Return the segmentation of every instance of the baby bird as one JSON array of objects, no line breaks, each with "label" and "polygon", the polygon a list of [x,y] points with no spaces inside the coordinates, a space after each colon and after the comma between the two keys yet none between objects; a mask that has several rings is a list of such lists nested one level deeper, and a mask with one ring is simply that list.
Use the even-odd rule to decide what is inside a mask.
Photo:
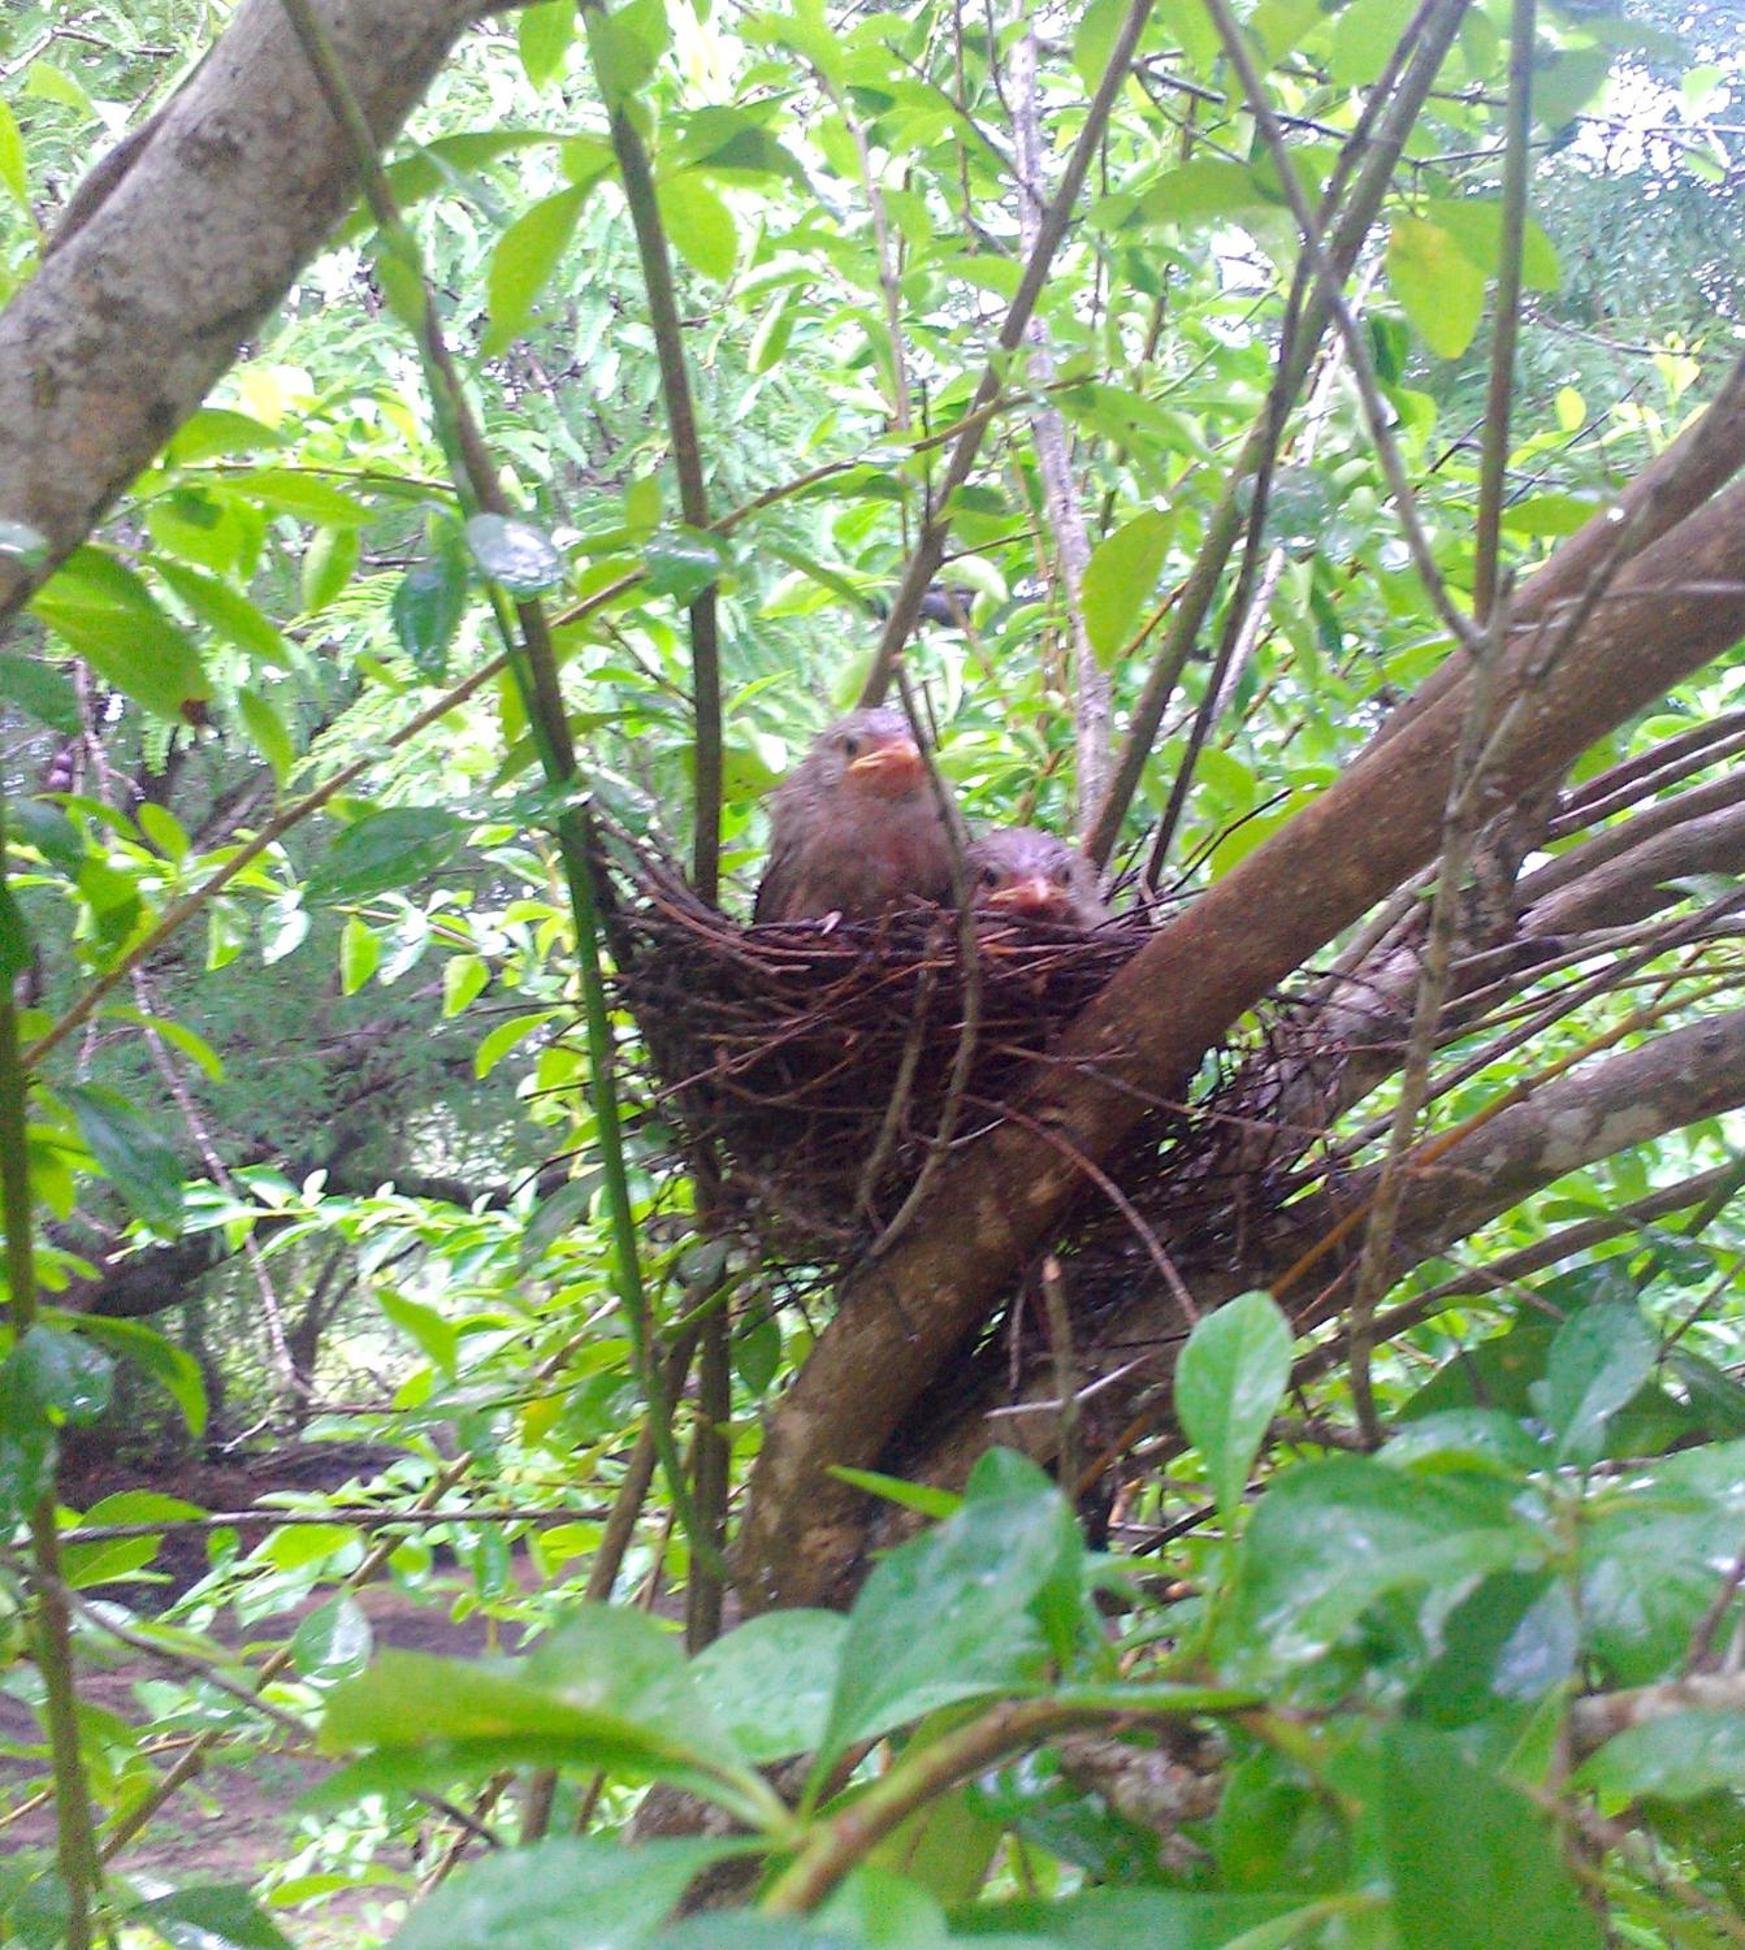
[{"label": "baby bird", "polygon": [[952,856],[947,829],[909,725],[900,711],[878,708],[854,711],[829,727],[815,740],[799,765],[771,794],[771,855],[752,910],[757,923],[830,917],[868,918],[910,896],[939,901],[950,897]]},{"label": "baby bird", "polygon": [[1021,916],[1089,930],[1111,918],[1098,892],[1094,869],[1077,849],[1055,836],[1031,827],[994,830],[974,842],[965,853],[974,904],[980,909]]}]

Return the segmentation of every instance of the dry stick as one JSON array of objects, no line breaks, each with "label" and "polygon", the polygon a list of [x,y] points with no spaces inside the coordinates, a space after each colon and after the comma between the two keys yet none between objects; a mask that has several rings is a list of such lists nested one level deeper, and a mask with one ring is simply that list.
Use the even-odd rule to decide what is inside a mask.
[{"label": "dry stick", "polygon": [[[1074,646],[1077,828],[1086,832],[1106,788],[1110,754],[1111,690],[1109,675],[1092,649],[1084,615],[1082,589],[1091,551],[1072,474],[1063,419],[1057,408],[1050,404],[1031,410],[1030,426],[1043,488],[1044,505],[1060,567],[1066,612]],[[1033,26],[1026,24],[1011,54],[1011,77],[1021,245],[1027,254],[1035,250],[1043,207],[1044,166],[1037,88],[1038,50]],[[1048,325],[1038,316],[1026,328],[1030,377],[1046,388],[1057,376]],[[997,69],[997,50],[990,47],[990,60]]]},{"label": "dry stick", "polygon": [[[701,532],[709,528],[708,499],[668,247],[661,221],[646,149],[623,104],[610,112],[610,135],[634,229],[657,354],[683,520]],[[693,882],[697,895],[712,906],[718,901],[722,788],[722,708],[716,589],[712,582],[689,606],[694,724],[694,809]],[[607,100],[612,99],[596,64],[595,75]]]},{"label": "dry stick", "polygon": [[[207,1756],[221,1737],[215,1729],[200,1734],[146,1796],[109,1825],[101,1851],[104,1861],[113,1859],[185,1783],[200,1772]],[[381,1538],[337,1588],[342,1592],[358,1590],[373,1579],[400,1546],[397,1538]],[[443,1468],[421,1494],[414,1508],[427,1509],[459,1481],[470,1465],[471,1457],[465,1453]],[[293,1662],[292,1646],[289,1641],[264,1661],[258,1671],[258,1686],[263,1689]]]},{"label": "dry stick", "polygon": [[1039,1273],[1052,1352],[1056,1395],[1058,1402],[1056,1480],[1063,1485],[1075,1485],[1079,1475],[1079,1433],[1080,1405],[1070,1306],[1059,1259],[1052,1252],[1045,1255]]},{"label": "dry stick", "polygon": [[1515,355],[1522,291],[1522,270],[1530,148],[1535,0],[1513,0],[1503,195],[1503,221],[1495,312],[1494,339],[1481,451],[1480,484],[1473,594],[1475,616],[1482,626],[1489,621],[1497,596],[1500,525],[1510,434]]},{"label": "dry stick", "polygon": [[[35,1583],[34,1627],[55,1794],[57,1858],[68,1906],[65,1937],[70,1950],[88,1950],[92,1936],[92,1910],[102,1883],[80,1737],[70,1621],[61,1574],[55,1498],[52,1481],[31,1508],[29,1520]],[[0,917],[7,922],[8,957],[0,972],[0,1215],[4,1222],[8,1320],[16,1348],[32,1332],[38,1311],[28,1137],[28,1069],[19,1047],[12,953],[23,927],[9,883],[3,797],[0,797]],[[26,1413],[45,1416],[45,1408],[29,1402]]]},{"label": "dry stick", "polygon": [[[997,337],[997,353],[1010,354],[1020,345],[1077,201],[1154,0],[1131,0],[1054,199],[1043,218],[1016,293]],[[972,402],[968,423],[955,441],[936,494],[935,511],[925,526],[898,587],[860,700],[865,706],[880,703],[890,685],[899,656],[919,617],[921,605],[942,560],[951,522],[949,502],[968,477],[980,449],[986,418],[1001,390],[997,356],[985,369]]]},{"label": "dry stick", "polygon": [[556,1508],[546,1505],[493,1509],[470,1506],[461,1509],[412,1512],[339,1506],[315,1510],[291,1510],[262,1505],[240,1510],[204,1513],[196,1518],[170,1518],[121,1524],[64,1527],[59,1533],[63,1544],[117,1541],[172,1532],[202,1532],[268,1523],[275,1528],[337,1525],[366,1530],[390,1528],[425,1529],[446,1524],[570,1523],[602,1519],[609,1514],[605,1507]]},{"label": "dry stick", "polygon": [[[1257,420],[1233,464],[1226,491],[1208,519],[1200,554],[1182,587],[1175,618],[1132,715],[1110,787],[1084,848],[1099,867],[1107,863],[1151,752],[1165,712],[1215,598],[1225,566],[1244,526],[1244,491],[1268,452],[1271,434],[1269,405]],[[1464,12],[1468,0],[1428,0],[1413,25],[1412,48],[1393,99],[1378,122],[1369,152],[1333,234],[1329,256],[1340,277],[1346,276],[1385,196],[1396,163]],[[1289,364],[1279,373],[1282,390],[1292,395],[1301,384],[1332,315],[1325,287],[1318,284],[1306,303]]]},{"label": "dry stick", "polygon": [[[615,1078],[615,1044],[601,966],[595,877],[599,871],[587,814],[574,802],[557,816],[555,831],[576,932],[589,1068],[588,1085],[608,1206],[615,1280],[638,1378],[646,1396],[662,1468],[695,1557],[724,1571],[717,1550],[694,1530],[687,1487],[670,1426],[670,1403],[663,1397],[660,1364],[654,1354],[624,1153]],[[366,122],[308,0],[280,0],[335,118],[353,146],[368,205],[393,259],[419,298],[417,337],[432,406],[458,488],[479,506],[506,516],[512,512],[499,485],[488,449],[462,390],[415,241],[402,220]],[[492,586],[492,604],[511,670],[522,689],[533,739],[548,780],[573,792],[580,783],[548,621],[539,601],[517,602],[520,641],[499,590]]]}]

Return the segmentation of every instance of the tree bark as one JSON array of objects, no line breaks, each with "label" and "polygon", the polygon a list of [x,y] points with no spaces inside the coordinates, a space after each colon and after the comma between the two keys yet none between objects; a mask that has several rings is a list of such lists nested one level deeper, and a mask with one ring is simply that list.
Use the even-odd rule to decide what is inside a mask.
[{"label": "tree bark", "polygon": [[[0,519],[33,529],[48,545],[43,562],[0,553],[0,622],[16,611],[205,398],[351,203],[359,180],[350,146],[336,129],[277,0],[247,0],[199,68],[117,164],[100,164],[100,191],[84,198],[70,233],[0,315]],[[415,104],[478,9],[475,0],[317,0],[317,10],[377,138],[387,140]]]},{"label": "tree bark", "polygon": [[[831,1466],[871,1464],[933,1376],[986,1317],[1027,1255],[1042,1243],[1082,1181],[1071,1151],[1100,1160],[1157,1097],[1177,1098],[1199,1061],[1238,1017],[1436,854],[1467,688],[1463,677],[1386,739],[1375,740],[1334,786],[1160,932],[1082,1016],[1025,1111],[1065,1146],[1013,1121],[954,1157],[940,1173],[921,1219],[890,1253],[845,1281],[838,1313],[770,1424],[752,1476],[739,1556],[740,1589],[750,1607],[825,1602],[841,1593],[861,1554],[866,1500],[829,1476]],[[1568,604],[1553,562],[1544,573],[1550,604],[1524,599],[1497,678],[1497,712],[1515,711],[1485,782],[1497,808],[1565,769],[1587,746],[1736,641],[1745,623],[1745,487],[1722,494],[1633,558],[1547,672],[1538,668]]]}]

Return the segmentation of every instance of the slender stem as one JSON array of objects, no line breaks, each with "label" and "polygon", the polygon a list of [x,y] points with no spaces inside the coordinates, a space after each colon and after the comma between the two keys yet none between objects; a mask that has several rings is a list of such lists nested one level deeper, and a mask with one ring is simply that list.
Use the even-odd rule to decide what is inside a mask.
[{"label": "slender stem", "polygon": [[[1014,298],[998,335],[997,353],[1010,355],[1023,340],[1080,194],[1154,1],[1131,0],[1054,198],[1044,215]],[[963,430],[957,437],[933,502],[934,512],[925,527],[898,586],[861,698],[863,704],[878,704],[891,684],[897,660],[920,614],[922,601],[940,566],[950,528],[950,501],[967,479],[978,454],[986,424],[985,409],[991,408],[1001,392],[1001,361],[997,356],[984,371]]]},{"label": "slender stem", "polygon": [[[1085,844],[1086,853],[1099,868],[1107,863],[1150,756],[1162,719],[1215,599],[1228,558],[1243,530],[1245,486],[1262,464],[1272,437],[1270,401],[1255,423],[1233,465],[1224,494],[1208,518],[1199,556],[1182,588],[1171,627],[1160,645],[1156,664],[1133,711],[1109,789]],[[1466,8],[1467,0],[1431,0],[1413,24],[1414,47],[1385,116],[1380,117],[1341,218],[1332,235],[1327,256],[1336,276],[1348,275],[1391,181],[1393,170]],[[1326,286],[1319,283],[1306,304],[1283,379],[1286,393],[1294,393],[1306,375],[1332,315]]]},{"label": "slender stem", "polygon": [[[70,1618],[61,1579],[55,1496],[51,1488],[33,1507],[29,1522],[34,1568],[36,1657],[43,1686],[55,1798],[58,1865],[69,1905],[65,1937],[71,1950],[88,1950],[92,1937],[92,1910],[102,1881],[79,1737]],[[37,1309],[27,1123],[28,1075],[20,1049],[11,973],[0,973],[0,1212],[4,1221],[9,1320],[16,1350],[35,1322]],[[3,804],[0,800],[0,905],[16,927],[20,925],[9,885]]]},{"label": "slender stem", "polygon": [[1481,624],[1487,622],[1496,598],[1501,513],[1510,440],[1512,394],[1522,288],[1522,268],[1530,153],[1533,55],[1536,11],[1535,0],[1513,0],[1503,193],[1503,215],[1491,365],[1481,451],[1480,488],[1473,590],[1475,615]]},{"label": "slender stem", "polygon": [[[684,522],[699,531],[709,528],[708,500],[668,245],[661,221],[647,150],[625,107],[617,106],[610,116],[610,135],[634,229],[650,313]],[[718,901],[722,788],[722,705],[716,591],[713,583],[696,597],[689,610],[694,728],[694,802],[693,884],[700,897],[712,905]],[[596,65],[596,81],[610,98]]]}]

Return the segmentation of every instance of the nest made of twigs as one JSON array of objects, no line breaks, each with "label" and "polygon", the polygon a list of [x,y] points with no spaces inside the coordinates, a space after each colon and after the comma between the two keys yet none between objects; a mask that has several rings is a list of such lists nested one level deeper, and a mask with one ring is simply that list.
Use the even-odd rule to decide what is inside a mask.
[{"label": "nest made of twigs", "polygon": [[[621,997],[638,1022],[659,1084],[661,1103],[691,1141],[710,1144],[725,1167],[723,1191],[738,1218],[789,1261],[836,1265],[883,1232],[941,1144],[970,1141],[1021,1099],[1064,1027],[1148,939],[1142,919],[1118,919],[1091,931],[1017,920],[977,924],[972,955],[964,955],[957,912],[917,902],[874,920],[741,925],[701,902],[666,863],[637,848],[624,871],[628,895],[614,917]],[[974,995],[974,1033],[965,1047],[966,1002]]]}]

